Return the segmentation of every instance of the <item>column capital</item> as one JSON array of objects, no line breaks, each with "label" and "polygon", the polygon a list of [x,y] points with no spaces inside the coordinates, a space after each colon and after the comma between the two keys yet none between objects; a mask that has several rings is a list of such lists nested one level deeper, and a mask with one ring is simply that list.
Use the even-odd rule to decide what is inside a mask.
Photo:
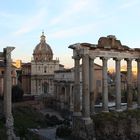
[{"label": "column capital", "polygon": [[16,47],[9,46],[5,48],[4,47],[3,51],[8,54],[12,52],[15,48]]},{"label": "column capital", "polygon": [[121,58],[113,58],[113,60],[117,61],[121,61],[123,59]]},{"label": "column capital", "polygon": [[130,58],[125,58],[124,60],[128,62],[128,61],[132,61],[134,59]]},{"label": "column capital", "polygon": [[108,57],[100,57],[101,60],[106,60],[106,61],[111,58]]},{"label": "column capital", "polygon": [[89,58],[94,61],[96,58],[95,56],[89,55]]},{"label": "column capital", "polygon": [[76,55],[71,57],[73,58],[71,59],[80,60],[81,58],[81,56],[80,55]]},{"label": "column capital", "polygon": [[140,62],[140,58],[136,58],[138,59],[135,59],[135,61]]}]

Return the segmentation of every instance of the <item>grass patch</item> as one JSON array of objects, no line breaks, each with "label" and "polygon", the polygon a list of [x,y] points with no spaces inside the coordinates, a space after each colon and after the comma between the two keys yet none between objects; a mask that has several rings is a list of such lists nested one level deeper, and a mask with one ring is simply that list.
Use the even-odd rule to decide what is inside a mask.
[{"label": "grass patch", "polygon": [[92,118],[95,122],[98,121],[112,121],[125,119],[132,118],[140,118],[140,110],[138,109],[134,109],[136,110],[129,110],[121,112],[110,112],[106,113],[102,112],[96,115]]},{"label": "grass patch", "polygon": [[5,121],[5,120],[2,116],[0,119],[0,140],[6,140],[7,139],[6,134]]},{"label": "grass patch", "polygon": [[47,127],[47,124],[45,122],[45,117],[43,115],[32,108],[25,106],[27,107],[18,107],[14,108],[13,113],[14,120],[14,124],[15,130],[17,135],[21,137],[26,137],[26,134],[28,134],[28,129],[31,128],[40,128]]}]

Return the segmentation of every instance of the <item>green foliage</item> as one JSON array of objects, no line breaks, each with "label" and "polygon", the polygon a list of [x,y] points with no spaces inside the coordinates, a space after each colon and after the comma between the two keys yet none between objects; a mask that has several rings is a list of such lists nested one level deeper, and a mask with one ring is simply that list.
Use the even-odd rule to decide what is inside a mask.
[{"label": "green foliage", "polygon": [[31,128],[46,127],[44,120],[44,116],[40,113],[33,109],[28,107],[16,107],[18,108],[14,108],[13,117],[14,115],[14,123],[17,136],[18,134],[21,137],[26,137],[26,134],[28,134],[28,129]]},{"label": "green foliage", "polygon": [[6,129],[4,128],[2,129],[0,129],[0,140],[7,140],[6,131]]},{"label": "green foliage", "polygon": [[140,110],[138,109],[134,110],[128,110],[121,112],[113,112],[103,113],[103,112],[98,114],[93,117],[93,120],[96,124],[99,123],[107,121],[111,121],[115,123],[116,123],[121,120],[124,120],[132,118],[140,118]]},{"label": "green foliage", "polygon": [[56,136],[63,138],[68,137],[71,135],[72,131],[70,127],[65,125],[61,125],[61,126],[57,128],[56,132]]},{"label": "green foliage", "polygon": [[0,140],[6,140],[6,131],[5,124],[5,120],[2,116],[0,119]]},{"label": "green foliage", "polygon": [[51,115],[47,114],[45,116],[45,121],[47,124],[47,126],[51,126],[50,127],[62,124],[62,121],[58,119],[58,117],[54,115],[50,116]]}]

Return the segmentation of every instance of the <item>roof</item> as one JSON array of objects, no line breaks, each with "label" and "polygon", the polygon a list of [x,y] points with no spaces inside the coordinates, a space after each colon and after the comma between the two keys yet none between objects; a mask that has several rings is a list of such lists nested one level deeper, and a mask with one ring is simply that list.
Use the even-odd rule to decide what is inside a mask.
[{"label": "roof", "polygon": [[49,61],[53,59],[53,53],[51,47],[50,48],[49,44],[47,44],[45,39],[44,32],[42,32],[42,34],[41,39],[39,44],[37,44],[33,52],[34,60],[37,61]]}]

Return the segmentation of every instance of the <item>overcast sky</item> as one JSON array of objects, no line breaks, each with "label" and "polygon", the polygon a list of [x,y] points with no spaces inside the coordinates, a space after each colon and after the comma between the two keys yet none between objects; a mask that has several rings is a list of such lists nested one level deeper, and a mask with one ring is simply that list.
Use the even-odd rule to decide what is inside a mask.
[{"label": "overcast sky", "polygon": [[54,59],[59,56],[60,63],[65,65],[66,67],[70,67],[73,65],[73,61],[71,58],[72,54],[72,50],[68,48],[69,45],[74,43],[85,42],[96,44],[98,41],[99,37],[104,36],[111,35],[115,35],[117,39],[121,40],[122,44],[124,44],[132,48],[140,48],[140,0],[0,0],[0,51],[7,46],[15,46],[16,48],[13,52],[12,57],[15,59],[20,59],[24,62],[29,62],[31,59],[33,51],[36,45],[40,42],[40,37],[43,30],[45,34],[47,42],[51,47],[54,54]]}]

